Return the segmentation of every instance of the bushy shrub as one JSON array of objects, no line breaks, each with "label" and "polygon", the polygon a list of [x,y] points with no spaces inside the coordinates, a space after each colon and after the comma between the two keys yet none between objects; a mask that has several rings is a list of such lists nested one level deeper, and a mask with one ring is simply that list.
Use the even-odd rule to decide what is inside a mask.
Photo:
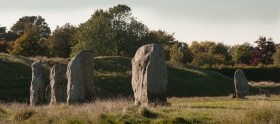
[{"label": "bushy shrub", "polygon": [[184,55],[184,54],[178,46],[179,45],[175,44],[173,45],[172,46],[170,52],[170,60],[173,61],[178,62],[182,62]]},{"label": "bushy shrub", "polygon": [[225,59],[222,55],[207,53],[197,53],[199,54],[194,54],[194,57],[192,63],[193,65],[202,66],[212,67],[212,65],[219,64],[223,64],[225,63]]}]

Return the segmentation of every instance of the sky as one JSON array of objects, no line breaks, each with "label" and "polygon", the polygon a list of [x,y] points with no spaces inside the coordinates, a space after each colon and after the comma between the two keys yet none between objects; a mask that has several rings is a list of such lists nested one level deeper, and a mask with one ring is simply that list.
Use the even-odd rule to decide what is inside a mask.
[{"label": "sky", "polygon": [[167,0],[101,0],[30,0],[1,0],[0,15],[0,26],[4,26],[8,29],[22,17],[25,16],[42,16],[48,24],[52,31],[58,26],[61,26],[67,23],[77,26],[81,23],[86,22],[97,9],[101,9],[106,10],[111,7],[121,4],[125,4],[131,8],[132,15],[144,24],[151,30],[164,30],[171,34],[174,32],[176,40],[190,44],[194,41],[207,41],[222,42],[227,45],[232,45],[243,44],[244,42],[248,42],[253,45],[256,40],[261,36],[264,36],[268,38],[272,37],[275,43],[280,43],[280,0],[173,0],[175,1]]}]

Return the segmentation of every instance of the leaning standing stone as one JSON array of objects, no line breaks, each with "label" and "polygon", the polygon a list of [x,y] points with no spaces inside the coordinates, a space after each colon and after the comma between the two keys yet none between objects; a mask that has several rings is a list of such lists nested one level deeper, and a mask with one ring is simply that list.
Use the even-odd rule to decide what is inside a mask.
[{"label": "leaning standing stone", "polygon": [[135,104],[145,106],[150,105],[165,104],[167,101],[166,97],[167,93],[167,70],[166,66],[164,49],[160,45],[156,44],[148,44],[141,47],[137,50],[135,55],[131,62],[132,64],[132,86],[134,94],[135,100]]},{"label": "leaning standing stone", "polygon": [[44,84],[42,70],[42,65],[39,59],[38,61],[34,62],[31,67],[32,67],[32,79],[30,89],[30,105],[33,106],[38,104],[42,104],[44,99]]},{"label": "leaning standing stone", "polygon": [[248,82],[243,71],[240,69],[238,69],[235,73],[234,77],[234,81],[236,93],[236,97],[239,98],[245,98],[246,96],[249,92],[249,87]]},{"label": "leaning standing stone", "polygon": [[51,92],[51,99],[50,104],[52,104],[61,103],[66,101],[66,97],[64,92],[66,92],[66,86],[64,84],[66,71],[66,67],[63,66],[59,64],[55,64],[57,65],[54,65],[51,71],[50,76]]},{"label": "leaning standing stone", "polygon": [[95,96],[94,85],[94,56],[90,50],[84,50],[71,59],[72,60],[68,63],[67,72],[67,77],[68,81],[67,86],[67,104],[71,104],[80,103],[93,100],[94,94]]}]

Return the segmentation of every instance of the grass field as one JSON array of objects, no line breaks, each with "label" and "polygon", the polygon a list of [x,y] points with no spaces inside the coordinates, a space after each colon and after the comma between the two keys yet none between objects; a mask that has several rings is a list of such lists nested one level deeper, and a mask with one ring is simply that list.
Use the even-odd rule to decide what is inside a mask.
[{"label": "grass field", "polygon": [[137,123],[150,124],[171,124],[175,123],[180,124],[203,123],[202,124],[208,123],[237,124],[250,124],[254,123],[263,124],[275,124],[280,123],[280,98],[272,94],[272,97],[268,99],[263,96],[250,96],[246,99],[229,99],[229,97],[201,97],[179,98],[173,97],[168,99],[168,106],[160,106],[149,108],[134,106],[132,99],[120,98],[114,99],[98,100],[92,103],[90,103],[79,105],[68,106],[64,104],[50,106],[44,105],[43,106],[31,107],[27,104],[19,103],[0,104],[0,123],[35,123],[64,124],[68,123],[73,124],[91,123],[98,124],[133,124]]},{"label": "grass field", "polygon": [[[79,105],[68,106],[64,104],[50,106],[46,105],[31,107],[29,105],[29,90],[31,79],[31,63],[39,59],[42,61],[45,86],[49,84],[49,75],[51,67],[58,62],[66,66],[70,59],[37,57],[31,58],[0,53],[0,123],[53,123],[58,124],[69,123],[73,124],[86,123],[102,123],[123,124],[146,123],[156,123],[161,124],[184,123],[230,123],[234,124],[239,123],[269,123],[273,124],[280,123],[280,97],[278,97],[280,90],[280,85],[274,83],[260,82],[262,83],[250,82],[250,93],[247,99],[230,99],[229,94],[234,92],[233,79],[216,72],[193,66],[174,62],[167,62],[168,78],[167,94],[168,98],[168,105],[151,108],[140,107],[133,104],[133,95],[131,83],[131,58],[114,56],[100,57],[95,57],[95,76],[96,102]],[[272,93],[271,98],[266,98],[262,95],[260,95],[258,87],[264,87]]]}]

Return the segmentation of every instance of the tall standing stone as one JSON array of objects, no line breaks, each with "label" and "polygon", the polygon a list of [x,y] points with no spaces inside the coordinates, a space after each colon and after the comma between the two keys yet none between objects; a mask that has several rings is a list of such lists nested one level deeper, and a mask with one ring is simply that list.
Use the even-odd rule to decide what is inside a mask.
[{"label": "tall standing stone", "polygon": [[68,81],[67,86],[67,104],[71,104],[80,103],[93,100],[94,94],[95,96],[94,85],[94,56],[90,50],[84,50],[71,59],[72,60],[68,63],[67,72],[67,77]]},{"label": "tall standing stone", "polygon": [[236,93],[236,97],[239,98],[245,98],[246,96],[249,92],[249,87],[248,82],[243,71],[240,69],[239,69],[235,72],[234,77],[234,81]]},{"label": "tall standing stone", "polygon": [[66,71],[66,67],[63,66],[59,64],[55,64],[57,65],[54,65],[51,71],[50,76],[51,93],[51,97],[50,104],[52,104],[61,103],[66,101],[66,86],[64,84]]},{"label": "tall standing stone", "polygon": [[135,100],[135,104],[145,106],[149,105],[164,104],[167,102],[166,96],[167,94],[167,70],[166,66],[164,49],[160,45],[156,44],[148,44],[141,47],[137,50],[135,55],[131,62],[132,64],[132,86],[134,94]]},{"label": "tall standing stone", "polygon": [[38,61],[33,62],[31,66],[32,68],[32,79],[30,89],[30,105],[33,106],[38,104],[42,104],[44,100],[44,84],[42,70],[42,65],[39,59]]}]

